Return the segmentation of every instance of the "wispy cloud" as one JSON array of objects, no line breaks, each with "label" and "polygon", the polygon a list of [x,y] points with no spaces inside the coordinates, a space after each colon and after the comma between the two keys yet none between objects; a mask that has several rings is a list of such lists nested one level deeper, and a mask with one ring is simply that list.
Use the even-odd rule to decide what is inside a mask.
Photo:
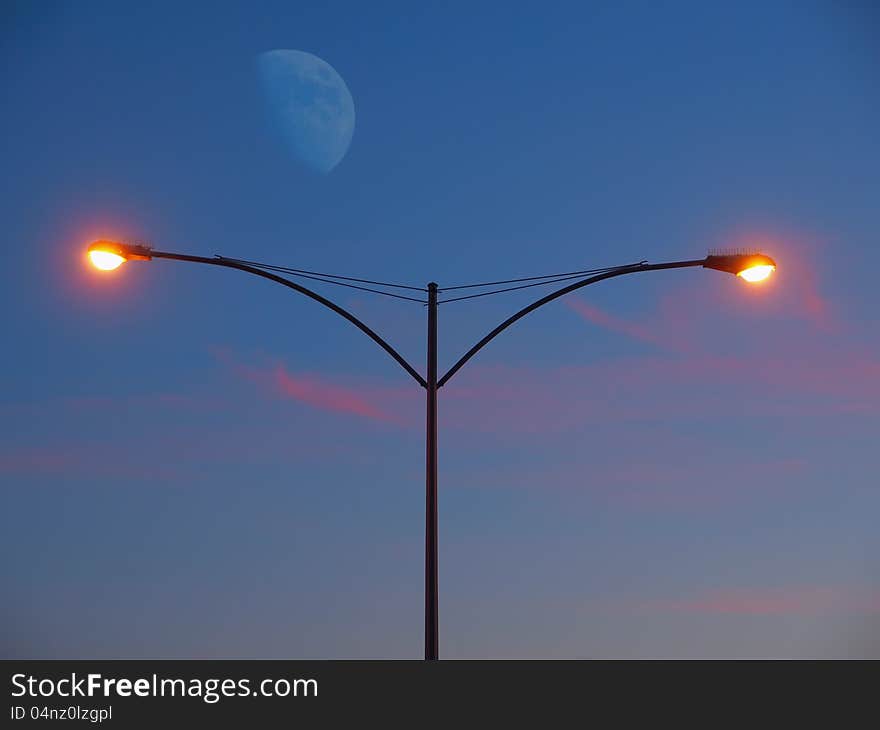
[{"label": "wispy cloud", "polygon": [[[577,295],[565,299],[567,306],[587,322],[653,347],[654,351],[638,356],[542,370],[482,365],[461,373],[443,394],[457,408],[449,423],[473,423],[478,428],[498,427],[531,432],[554,431],[579,423],[666,418],[725,418],[730,415],[809,416],[880,413],[880,356],[875,339],[841,324],[830,301],[823,294],[815,255],[779,237],[772,248],[780,263],[780,272],[766,287],[750,288],[737,281],[706,277],[664,295],[648,317],[636,322],[605,311]],[[722,310],[729,338],[719,338],[718,319]],[[482,409],[471,406],[480,401]]]},{"label": "wispy cloud", "polygon": [[[808,322],[824,334],[841,329],[841,322],[833,302],[826,294],[820,273],[824,267],[823,262],[832,256],[825,242],[806,232],[781,231],[769,232],[748,231],[732,238],[731,245],[749,248],[758,247],[766,250],[775,257],[779,265],[779,270],[770,286],[755,290],[761,294],[753,299],[776,314]],[[742,295],[733,288],[728,290],[727,297],[743,301]]]},{"label": "wispy cloud", "polygon": [[447,485],[484,489],[530,489],[563,494],[583,494],[603,503],[637,509],[687,511],[693,509],[726,508],[739,503],[765,502],[792,493],[793,488],[800,484],[809,467],[804,460],[796,458],[764,460],[749,460],[748,455],[731,448],[707,454],[692,453],[687,460],[674,460],[657,456],[650,458],[637,453],[627,453],[625,462],[602,463],[600,459],[578,460],[537,468],[524,464],[492,466],[449,474],[445,481]]},{"label": "wispy cloud", "polygon": [[390,414],[373,402],[365,394],[328,381],[313,375],[289,373],[282,365],[277,365],[270,373],[261,375],[271,382],[279,394],[308,404],[314,407],[342,413],[346,413],[381,421],[395,421]]},{"label": "wispy cloud", "polygon": [[880,357],[851,352],[845,357],[817,346],[784,353],[741,356],[651,356],[623,358],[586,365],[542,369],[502,366],[480,366],[460,375],[442,391],[444,405],[440,415],[450,427],[474,430],[553,434],[579,424],[702,418],[727,419],[734,417],[816,417],[830,415],[880,413]]},{"label": "wispy cloud", "polygon": [[24,447],[19,449],[6,448],[0,454],[0,473],[5,474],[55,475],[65,473],[78,464],[79,460],[75,455],[55,449],[45,448]]},{"label": "wispy cloud", "polygon": [[717,329],[718,317],[722,311],[726,325],[760,322],[765,334],[772,324],[785,323],[785,329],[803,335],[802,327],[792,326],[807,323],[813,336],[839,334],[846,329],[834,304],[823,290],[820,273],[823,268],[817,246],[792,237],[755,235],[751,233],[734,240],[734,246],[755,247],[755,241],[764,241],[758,247],[765,248],[777,258],[780,267],[778,273],[766,284],[754,287],[714,273],[690,279],[686,285],[671,288],[661,295],[650,315],[637,322],[626,320],[588,303],[582,295],[566,298],[566,304],[590,323],[672,352],[687,354],[705,350],[706,335]]},{"label": "wispy cloud", "polygon": [[834,613],[849,614],[880,614],[880,591],[875,589],[825,585],[792,586],[748,588],[727,588],[708,590],[689,597],[648,601],[638,605],[639,610],[681,613],[758,616],[809,615]]},{"label": "wispy cloud", "polygon": [[154,392],[150,393],[117,395],[75,396],[61,397],[45,400],[21,401],[11,401],[0,403],[0,411],[12,414],[39,413],[61,410],[76,413],[105,413],[115,411],[126,411],[124,412],[155,410],[164,410],[187,411],[197,413],[214,411],[229,407],[229,403],[219,397],[168,392]]},{"label": "wispy cloud", "polygon": [[77,448],[66,443],[64,447],[7,447],[0,452],[0,473],[12,477],[52,477],[55,481],[62,478],[143,479],[162,482],[180,478],[183,473],[178,467],[152,458],[151,454],[145,454],[136,449],[108,445],[107,443],[83,442]]},{"label": "wispy cloud", "polygon": [[296,373],[289,370],[281,363],[276,361],[258,366],[241,364],[226,351],[216,353],[235,373],[250,381],[258,384],[277,397],[294,400],[322,410],[351,415],[387,423],[403,424],[407,421],[400,413],[392,410],[392,404],[400,404],[402,393],[396,388],[362,384],[355,387],[341,384],[326,377],[308,373]]},{"label": "wispy cloud", "polygon": [[684,353],[693,351],[692,346],[679,337],[658,331],[658,328],[628,321],[612,315],[589,303],[581,297],[573,297],[565,301],[568,307],[587,321],[614,332],[620,333],[639,341],[654,345],[664,350]]}]

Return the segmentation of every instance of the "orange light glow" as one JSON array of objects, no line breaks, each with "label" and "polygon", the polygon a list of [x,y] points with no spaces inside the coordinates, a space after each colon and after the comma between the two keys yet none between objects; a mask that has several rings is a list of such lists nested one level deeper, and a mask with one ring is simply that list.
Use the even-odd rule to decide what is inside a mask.
[{"label": "orange light glow", "polygon": [[119,267],[126,259],[119,254],[110,251],[98,250],[90,250],[89,256],[93,265],[97,268],[104,271],[110,271]]},{"label": "orange light glow", "polygon": [[737,275],[748,282],[753,283],[762,281],[766,279],[774,272],[776,267],[773,265],[763,264],[750,267],[738,272]]}]

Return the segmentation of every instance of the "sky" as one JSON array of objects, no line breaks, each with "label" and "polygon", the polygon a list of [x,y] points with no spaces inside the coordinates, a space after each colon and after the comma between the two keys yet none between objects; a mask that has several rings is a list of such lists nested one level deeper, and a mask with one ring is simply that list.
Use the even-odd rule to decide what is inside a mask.
[{"label": "sky", "polygon": [[[629,263],[700,258],[710,249],[760,247],[780,264],[776,276],[761,287],[703,268],[637,274],[590,286],[527,316],[468,363],[440,392],[440,656],[448,658],[880,657],[878,434],[880,430],[880,310],[877,293],[880,174],[880,14],[866,2],[319,3],[12,2],[0,10],[2,191],[0,414],[0,656],[14,658],[420,658],[423,651],[424,391],[363,333],[303,296],[240,272],[170,261],[130,262],[108,276],[86,266],[83,248],[96,237],[145,242],[161,250],[234,257],[383,281],[446,286]],[[290,153],[268,112],[258,73],[259,55],[276,49],[304,50],[332,64],[352,93],[357,121],[348,154],[328,175],[314,171]],[[315,287],[361,317],[424,372],[426,314],[423,305],[320,284]],[[544,291],[528,290],[440,306],[440,372],[496,324]]]}]

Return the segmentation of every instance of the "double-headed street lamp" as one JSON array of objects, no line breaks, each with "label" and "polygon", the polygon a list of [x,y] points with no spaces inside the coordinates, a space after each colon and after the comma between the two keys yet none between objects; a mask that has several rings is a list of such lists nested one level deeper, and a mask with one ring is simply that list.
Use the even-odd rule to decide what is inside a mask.
[{"label": "double-headed street lamp", "polygon": [[[701,267],[733,274],[752,284],[767,279],[776,269],[775,261],[762,253],[729,253],[711,254],[702,259],[652,264],[646,262],[540,277],[532,277],[441,289],[433,281],[425,288],[386,284],[369,280],[335,276],[217,256],[212,258],[157,251],[147,246],[100,240],[89,245],[88,254],[94,266],[105,271],[114,270],[126,261],[164,259],[207,264],[240,270],[274,281],[309,297],[351,322],[387,352],[426,392],[425,629],[425,660],[438,659],[438,567],[437,456],[437,393],[464,364],[500,333],[530,312],[566,294],[602,280],[633,273],[692,267]],[[411,290],[428,296],[424,299],[400,294],[391,295],[427,304],[427,361],[425,378],[381,337],[359,319],[337,304],[300,284],[281,276],[278,272],[385,294],[389,292],[359,286],[365,284]],[[437,309],[442,303],[534,286],[570,281],[574,281],[521,309],[497,326],[462,356],[441,378],[437,376]],[[438,294],[455,289],[482,288],[509,284],[506,288],[438,299]]]}]

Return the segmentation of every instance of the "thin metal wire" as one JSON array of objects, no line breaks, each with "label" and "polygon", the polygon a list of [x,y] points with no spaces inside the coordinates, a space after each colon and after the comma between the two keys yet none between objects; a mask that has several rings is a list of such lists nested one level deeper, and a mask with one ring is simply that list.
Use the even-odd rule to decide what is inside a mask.
[{"label": "thin metal wire", "polygon": [[[297,277],[340,286],[351,289],[368,292],[398,299],[415,302],[422,304],[427,304],[426,300],[371,288],[323,278],[316,276],[285,271],[284,273]],[[259,267],[272,271],[277,271],[279,270],[271,267]]]},{"label": "thin metal wire", "polygon": [[[517,283],[542,279],[565,280],[560,277],[573,277],[590,274],[599,273],[619,268],[623,268],[639,264],[629,264],[631,265],[618,266],[568,272],[563,272],[551,275],[526,277],[504,280],[447,287],[442,287],[439,291],[443,292],[468,288],[479,288],[487,286],[493,286],[511,283]],[[646,263],[644,260],[638,263]]]},{"label": "thin metal wire", "polygon": [[270,271],[282,272],[297,277],[340,286],[348,288],[377,294],[422,304],[427,304],[426,300],[421,299],[347,283],[314,275],[301,273],[296,270],[292,270],[288,268],[254,262],[246,262],[242,260],[229,258],[220,256],[215,257],[219,259],[243,264]]},{"label": "thin metal wire", "polygon": [[[284,273],[301,278],[344,287],[422,304],[427,304],[426,300],[348,283],[353,282],[367,283],[380,286],[426,292],[423,288],[364,279],[334,275],[240,259],[216,255],[215,258],[272,271]],[[551,275],[527,277],[489,282],[444,287],[438,291],[446,291],[493,286],[509,283],[532,282],[527,284],[441,300],[438,304],[450,303],[539,286],[564,282],[584,276],[640,266],[647,261],[642,261],[637,263],[611,267],[606,267]]]},{"label": "thin metal wire", "polygon": [[594,270],[587,272],[580,272],[547,281],[543,281],[511,287],[475,294],[445,299],[438,302],[440,304],[466,300],[528,288],[549,284],[554,284],[581,278],[585,273],[594,274],[604,273],[617,270],[640,267],[644,262],[640,263]]},{"label": "thin metal wire", "polygon": [[523,289],[549,284],[559,283],[582,277],[582,274],[569,276],[551,280],[511,287],[468,295],[445,299],[438,302],[440,304],[471,299]]},{"label": "thin metal wire", "polygon": [[332,279],[337,279],[393,288],[397,288],[423,292],[427,292],[426,288],[414,286],[397,284],[357,278],[335,275],[324,273],[266,264],[259,262],[217,256],[217,258],[222,258],[244,264],[264,268],[269,268],[287,273],[305,275],[326,277]]}]

